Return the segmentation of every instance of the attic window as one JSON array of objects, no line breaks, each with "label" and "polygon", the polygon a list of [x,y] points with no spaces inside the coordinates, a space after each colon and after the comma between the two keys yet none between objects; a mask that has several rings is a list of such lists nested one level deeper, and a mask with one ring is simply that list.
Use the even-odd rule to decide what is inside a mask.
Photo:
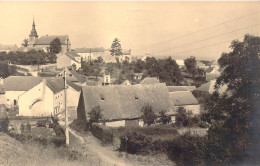
[{"label": "attic window", "polygon": [[101,100],[105,100],[104,96],[105,95],[101,94],[100,95]]},{"label": "attic window", "polygon": [[72,76],[72,74],[69,74],[69,76]]},{"label": "attic window", "polygon": [[136,100],[139,99],[138,95],[136,93],[134,96]]}]

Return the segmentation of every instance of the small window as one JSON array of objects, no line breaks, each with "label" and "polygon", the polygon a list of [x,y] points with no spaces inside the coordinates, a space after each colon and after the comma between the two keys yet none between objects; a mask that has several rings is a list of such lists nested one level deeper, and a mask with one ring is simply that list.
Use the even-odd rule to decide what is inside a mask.
[{"label": "small window", "polygon": [[9,99],[6,100],[9,101]]},{"label": "small window", "polygon": [[134,96],[136,100],[139,99],[138,95],[136,93]]},{"label": "small window", "polygon": [[102,100],[104,100],[105,99],[103,94],[100,94],[101,101]]},{"label": "small window", "polygon": [[69,74],[69,76],[72,76],[72,74]]}]

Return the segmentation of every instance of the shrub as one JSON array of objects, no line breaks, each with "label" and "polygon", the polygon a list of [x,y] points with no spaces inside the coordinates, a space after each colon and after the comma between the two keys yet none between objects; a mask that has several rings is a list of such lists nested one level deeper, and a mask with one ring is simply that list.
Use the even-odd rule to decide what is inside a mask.
[{"label": "shrub", "polygon": [[8,117],[4,117],[6,118],[0,119],[0,132],[6,132],[7,134],[8,131],[9,121]]},{"label": "shrub", "polygon": [[88,131],[90,126],[91,125],[87,122],[85,122],[81,120],[76,119],[76,120],[73,121],[69,126],[73,129],[79,132],[84,131]]},{"label": "shrub", "polygon": [[97,138],[101,140],[102,144],[111,144],[113,141],[113,134],[112,130],[109,130],[109,128],[105,126],[94,123],[90,126],[92,127],[90,128],[93,135]]},{"label": "shrub", "polygon": [[160,123],[161,122],[164,124],[166,124],[170,122],[171,121],[171,117],[166,115],[166,111],[164,110],[160,112],[160,117],[161,115],[160,119]]},{"label": "shrub", "polygon": [[89,121],[91,124],[95,122],[97,122],[101,119],[102,119],[103,116],[102,111],[102,110],[99,105],[97,106],[92,108],[92,110],[88,113],[90,118]]},{"label": "shrub", "polygon": [[21,133],[23,133],[25,129],[25,127],[23,123],[20,125],[20,129]]},{"label": "shrub", "polygon": [[156,114],[153,112],[152,107],[148,104],[149,105],[145,105],[142,109],[141,112],[142,110],[143,114],[141,117],[144,122],[144,124],[148,125],[149,126],[154,123],[156,118],[157,118]]},{"label": "shrub", "polygon": [[200,116],[193,116],[191,112],[188,112],[185,108],[181,107],[177,110],[177,113],[175,121],[175,125],[179,127],[189,127],[198,126],[198,124],[203,125],[201,121],[201,120]]},{"label": "shrub", "polygon": [[29,120],[26,124],[25,129],[27,132],[31,132],[31,126],[29,122]]},{"label": "shrub", "polygon": [[206,146],[207,140],[205,137],[193,136],[189,133],[186,133],[185,135],[177,137],[177,138],[172,140],[168,147],[168,155],[170,159],[174,160],[177,164],[178,165],[186,165],[190,166],[197,165],[205,165],[204,161],[205,159]]},{"label": "shrub", "polygon": [[47,121],[45,120],[41,120],[37,121],[37,127],[46,127]]}]

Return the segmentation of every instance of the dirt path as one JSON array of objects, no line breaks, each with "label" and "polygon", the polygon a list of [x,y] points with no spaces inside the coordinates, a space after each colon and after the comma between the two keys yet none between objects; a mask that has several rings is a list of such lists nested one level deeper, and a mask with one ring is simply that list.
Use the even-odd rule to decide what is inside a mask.
[{"label": "dirt path", "polygon": [[117,151],[113,150],[113,146],[105,146],[107,147],[102,146],[100,141],[91,134],[85,134],[79,133],[71,129],[70,128],[70,133],[78,139],[81,145],[83,145],[84,146],[80,148],[85,148],[86,151],[84,152],[87,157],[88,161],[91,161],[90,165],[101,166],[159,166],[157,165],[164,166],[174,166],[175,164],[169,160],[168,159],[166,155],[161,155],[153,157],[149,156],[130,155],[130,154],[125,153],[121,153]]}]

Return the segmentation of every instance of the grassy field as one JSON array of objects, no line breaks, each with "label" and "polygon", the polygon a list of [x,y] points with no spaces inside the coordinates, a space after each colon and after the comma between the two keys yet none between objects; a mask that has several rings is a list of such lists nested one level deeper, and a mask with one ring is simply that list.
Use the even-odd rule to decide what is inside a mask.
[{"label": "grassy field", "polygon": [[60,148],[56,148],[50,145],[49,145],[45,147],[36,143],[30,142],[22,143],[18,141],[4,133],[0,133],[0,165],[17,166],[54,166],[58,165],[69,166],[82,166],[80,165],[88,166],[89,161],[86,160],[83,156],[78,158],[77,160],[72,160],[69,153],[68,152],[67,148],[62,147]]}]

